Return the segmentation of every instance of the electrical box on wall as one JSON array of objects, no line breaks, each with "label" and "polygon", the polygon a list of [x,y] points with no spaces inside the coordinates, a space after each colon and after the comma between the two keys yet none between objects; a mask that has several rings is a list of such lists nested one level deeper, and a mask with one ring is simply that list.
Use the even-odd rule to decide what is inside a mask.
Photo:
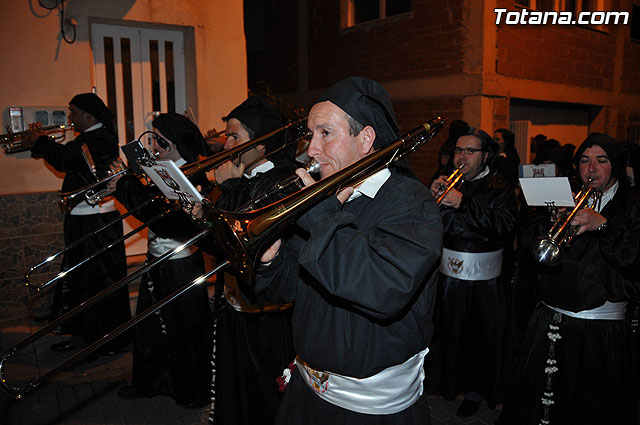
[{"label": "electrical box on wall", "polygon": [[7,127],[13,132],[20,132],[28,129],[29,124],[39,122],[43,127],[52,126],[67,125],[67,120],[68,110],[67,106],[9,106],[3,113],[3,123],[4,131],[1,133],[6,133]]}]

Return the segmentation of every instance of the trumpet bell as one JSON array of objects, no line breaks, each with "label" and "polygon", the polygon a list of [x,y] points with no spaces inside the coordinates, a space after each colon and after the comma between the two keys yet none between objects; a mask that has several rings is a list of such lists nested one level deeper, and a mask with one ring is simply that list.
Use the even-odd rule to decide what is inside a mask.
[{"label": "trumpet bell", "polygon": [[555,239],[547,237],[538,238],[534,244],[533,249],[533,253],[537,261],[542,264],[548,266],[556,266],[561,264],[563,260],[563,253],[560,244]]}]

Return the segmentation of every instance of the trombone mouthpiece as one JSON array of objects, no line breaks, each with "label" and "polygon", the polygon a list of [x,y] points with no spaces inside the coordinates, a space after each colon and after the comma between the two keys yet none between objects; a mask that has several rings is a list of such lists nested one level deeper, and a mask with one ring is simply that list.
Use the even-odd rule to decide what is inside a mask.
[{"label": "trombone mouthpiece", "polygon": [[319,163],[319,162],[314,159],[305,167],[307,172],[310,174],[316,174],[320,172],[321,171],[321,167]]}]

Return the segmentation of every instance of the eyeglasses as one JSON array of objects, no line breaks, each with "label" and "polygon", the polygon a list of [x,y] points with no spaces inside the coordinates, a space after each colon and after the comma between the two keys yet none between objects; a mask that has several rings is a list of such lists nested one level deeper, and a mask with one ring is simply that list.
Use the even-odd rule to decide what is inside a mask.
[{"label": "eyeglasses", "polygon": [[479,148],[470,148],[472,147],[464,148],[460,148],[456,147],[454,150],[455,154],[460,154],[464,152],[467,155],[472,155],[476,152],[486,152],[486,150]]}]

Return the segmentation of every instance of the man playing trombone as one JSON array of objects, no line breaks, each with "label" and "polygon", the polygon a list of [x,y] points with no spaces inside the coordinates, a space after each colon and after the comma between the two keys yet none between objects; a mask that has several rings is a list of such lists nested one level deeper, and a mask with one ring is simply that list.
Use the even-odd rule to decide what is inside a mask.
[{"label": "man playing trombone", "polygon": [[[234,275],[225,273],[216,283],[224,282],[224,295],[226,302],[222,302],[217,312],[215,367],[215,398],[210,415],[214,423],[233,425],[251,425],[257,423],[272,424],[281,396],[275,380],[293,356],[290,323],[290,305],[275,305],[255,296],[245,288],[240,289]],[[293,174],[295,167],[292,160],[296,146],[292,145],[276,153],[275,149],[287,142],[279,133],[246,152],[237,160],[228,160],[207,175],[214,178],[222,193],[216,202],[216,208],[229,211],[236,211],[253,199],[268,191],[277,183]],[[225,149],[233,148],[282,127],[278,113],[259,97],[251,96],[222,119],[226,122],[226,136]],[[283,196],[287,193],[279,193],[265,200],[259,207]]]},{"label": "man playing trombone", "polygon": [[[192,409],[208,405],[211,379],[210,357],[212,348],[213,323],[206,284],[200,285],[137,325],[134,331],[133,370],[131,384],[119,388],[118,395],[123,398],[135,398],[143,396],[168,395],[178,404]],[[144,274],[141,281],[135,314],[139,314],[185,284],[203,274],[205,270],[203,256],[195,245],[191,245]],[[154,149],[159,159],[174,161],[179,166],[193,163],[210,151],[198,127],[183,115],[172,113],[163,113],[154,118],[152,125],[154,133]],[[137,211],[134,216],[142,222],[151,222],[147,238],[147,264],[155,260],[183,243],[197,232],[197,226],[183,211],[172,211],[153,223],[153,218],[167,209],[167,204],[155,202]],[[115,196],[127,209],[132,210],[160,192],[154,187],[143,185],[137,177],[126,175],[117,181]],[[203,172],[194,176],[194,183],[207,182]]]},{"label": "man playing trombone", "polygon": [[[297,355],[294,369],[285,373],[288,386],[276,420],[276,424],[430,424],[427,400],[422,391],[423,363],[432,333],[431,316],[435,293],[435,270],[441,250],[442,229],[438,209],[429,191],[413,177],[406,163],[383,169],[354,188],[347,188],[316,205],[298,220],[295,233],[274,243],[261,257],[257,275],[256,289],[275,302],[293,302],[293,337]],[[356,76],[337,83],[321,96],[309,113],[308,126],[313,135],[307,153],[321,164],[321,178],[326,179],[398,139],[398,129],[389,95],[377,82]],[[307,186],[315,181],[301,168],[297,172]]]},{"label": "man playing trombone", "polygon": [[[32,135],[29,142],[34,143],[31,152],[33,158],[42,158],[59,172],[65,173],[61,192],[73,192],[105,176],[111,164],[118,156],[118,140],[112,128],[112,114],[99,97],[92,93],[83,93],[75,96],[69,103],[69,118],[79,135],[74,140],[62,145],[37,132]],[[52,320],[89,298],[126,275],[126,264],[124,244],[120,243],[98,257],[68,274],[56,287],[51,313]],[[96,340],[130,318],[130,312],[128,291],[125,286],[67,324],[61,331],[72,334],[72,339],[53,344],[51,348],[56,351],[68,351]],[[120,216],[111,197],[95,205],[90,205],[85,201],[78,204],[65,216],[64,225],[65,246]],[[62,262],[62,271],[76,264],[121,236],[123,231],[121,223],[112,226],[66,253]],[[114,354],[119,348],[128,343],[128,337],[123,335],[102,348],[101,354]]]}]

